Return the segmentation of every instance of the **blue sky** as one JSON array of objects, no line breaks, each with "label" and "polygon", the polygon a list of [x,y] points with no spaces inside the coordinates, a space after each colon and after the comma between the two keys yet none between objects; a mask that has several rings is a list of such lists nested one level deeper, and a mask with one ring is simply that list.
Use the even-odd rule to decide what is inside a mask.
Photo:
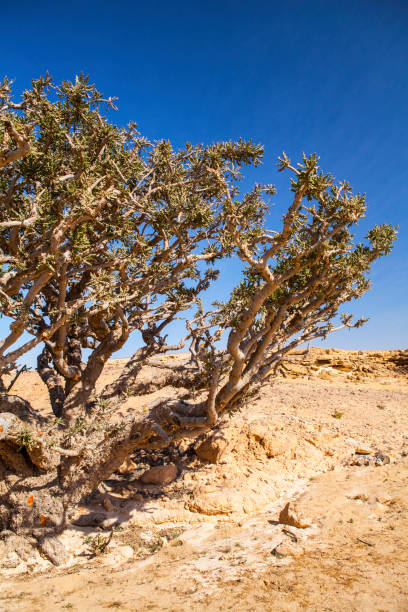
[{"label": "blue sky", "polygon": [[[2,57],[0,73],[14,79],[17,92],[29,86],[31,79],[49,70],[56,80],[71,79],[81,71],[88,73],[101,91],[119,98],[115,120],[120,124],[136,119],[143,134],[152,139],[168,138],[177,146],[186,142],[207,142],[248,137],[265,144],[264,165],[247,173],[247,186],[253,181],[275,183],[278,189],[270,225],[275,228],[289,200],[288,175],[276,173],[276,158],[284,149],[294,161],[303,151],[320,153],[322,167],[340,179],[348,179],[355,189],[366,193],[369,210],[361,229],[362,234],[373,224],[384,221],[400,225],[398,242],[393,253],[375,266],[372,273],[373,289],[352,308],[355,313],[369,316],[371,321],[359,330],[340,332],[326,340],[326,346],[363,349],[404,348],[408,345],[407,305],[408,299],[408,211],[408,141],[407,137],[408,85],[408,2],[395,0],[255,1],[228,0],[189,2],[183,0],[142,2],[123,0],[114,3],[103,0],[58,2],[21,0],[17,5],[2,5]],[[238,278],[238,266],[230,262],[223,266],[224,274],[208,299],[223,298]],[[133,343],[122,354],[132,351]]]}]

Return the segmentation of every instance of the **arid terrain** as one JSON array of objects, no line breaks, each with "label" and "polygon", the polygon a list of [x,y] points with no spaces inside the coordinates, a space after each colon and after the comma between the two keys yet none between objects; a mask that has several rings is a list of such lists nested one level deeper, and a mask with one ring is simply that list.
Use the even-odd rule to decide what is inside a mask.
[{"label": "arid terrain", "polygon": [[[200,439],[182,439],[179,445],[159,451],[139,452],[84,502],[72,524],[60,537],[69,554],[58,568],[36,550],[8,550],[0,540],[0,611],[109,610],[259,610],[408,611],[408,351],[347,351],[314,348],[302,363],[290,365],[243,411],[225,418],[216,432],[204,433]],[[42,412],[50,411],[46,391],[35,372],[21,375],[12,391],[31,401]],[[165,388],[146,397],[128,397],[120,411],[139,410],[154,398],[183,393],[181,389]],[[109,362],[100,386],[113,379],[124,365],[122,359]],[[146,368],[142,376],[155,377],[155,368]],[[162,358],[171,362],[182,358],[179,354]]]}]

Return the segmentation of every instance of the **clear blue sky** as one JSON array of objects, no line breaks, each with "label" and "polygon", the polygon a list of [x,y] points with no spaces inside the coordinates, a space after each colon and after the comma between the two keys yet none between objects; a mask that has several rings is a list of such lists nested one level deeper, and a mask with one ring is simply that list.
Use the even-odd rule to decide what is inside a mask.
[{"label": "clear blue sky", "polygon": [[[248,181],[274,182],[279,189],[270,223],[276,225],[288,201],[287,176],[276,173],[276,159],[283,149],[295,160],[303,151],[320,153],[322,166],[340,179],[348,179],[355,189],[366,193],[369,210],[361,232],[377,222],[400,224],[399,239],[393,254],[376,265],[372,273],[373,288],[352,310],[372,318],[361,330],[341,332],[329,338],[325,345],[358,349],[406,348],[408,344],[407,306],[408,298],[408,139],[408,2],[404,0],[298,0],[274,1],[206,0],[199,2],[153,0],[149,2],[92,0],[24,1],[2,5],[2,52],[0,72],[15,80],[16,91],[28,87],[31,79],[49,70],[57,80],[71,79],[81,71],[88,73],[102,92],[119,97],[118,124],[136,119],[143,134],[153,139],[168,138],[177,146],[187,141],[194,142],[250,138],[265,144],[264,165],[248,174]],[[211,297],[222,298],[238,279],[238,266],[229,262]]]}]

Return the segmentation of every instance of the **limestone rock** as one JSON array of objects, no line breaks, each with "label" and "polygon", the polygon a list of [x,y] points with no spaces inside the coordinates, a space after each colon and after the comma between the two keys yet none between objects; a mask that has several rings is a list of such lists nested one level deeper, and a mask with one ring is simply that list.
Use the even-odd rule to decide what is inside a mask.
[{"label": "limestone rock", "polygon": [[134,471],[137,467],[136,463],[129,457],[128,456],[117,470],[117,473],[122,474],[122,475],[130,473]]},{"label": "limestone rock", "polygon": [[142,474],[140,478],[141,482],[145,484],[152,484],[160,486],[166,485],[170,483],[175,480],[178,474],[177,468],[174,464],[170,463],[171,464],[160,466],[156,466],[151,468]]},{"label": "limestone rock", "polygon": [[353,456],[350,462],[350,465],[355,466],[367,466],[372,465],[379,466],[389,464],[391,460],[389,456],[379,452],[375,454],[368,454],[364,449],[360,449],[355,451],[355,456]]},{"label": "limestone rock", "polygon": [[332,372],[328,370],[324,369],[317,375],[318,377],[319,378],[323,380],[332,380],[333,378],[333,372]]},{"label": "limestone rock", "polygon": [[297,508],[290,502],[288,502],[280,513],[279,518],[279,523],[295,527],[304,529],[305,528],[312,527],[310,523],[306,521]]},{"label": "limestone rock", "polygon": [[305,441],[312,445],[316,448],[322,451],[328,455],[333,456],[335,453],[336,446],[341,445],[341,441],[338,435],[335,435],[329,432],[308,432],[304,437]]},{"label": "limestone rock", "polygon": [[1,566],[5,569],[11,569],[15,568],[21,563],[21,559],[20,558],[17,554],[16,552],[9,552],[6,556],[5,558],[1,559]]},{"label": "limestone rock", "polygon": [[49,536],[42,538],[39,542],[39,546],[40,550],[54,565],[58,566],[64,563],[68,560],[68,553],[63,544],[55,537]]},{"label": "limestone rock", "polygon": [[220,431],[206,438],[203,442],[196,444],[195,451],[200,460],[209,462],[215,464],[219,461],[228,446],[229,442],[226,438]]},{"label": "limestone rock", "polygon": [[353,370],[353,364],[349,361],[344,359],[340,359],[333,362],[332,367],[344,372],[349,372]]},{"label": "limestone rock", "polygon": [[100,523],[100,527],[105,531],[108,531],[112,529],[119,524],[119,522],[117,518],[113,517],[111,518],[107,518]]},{"label": "limestone rock", "polygon": [[249,437],[262,446],[268,458],[275,457],[283,454],[293,449],[296,444],[296,439],[292,436],[287,435],[280,431],[275,431],[262,421],[256,421],[249,424]]},{"label": "limestone rock", "polygon": [[253,498],[247,495],[243,495],[242,491],[231,488],[222,487],[212,491],[200,489],[196,492],[189,504],[189,510],[207,515],[228,514],[236,512],[244,512],[248,513],[256,510],[263,505],[258,505],[254,495]]},{"label": "limestone rock", "polygon": [[110,499],[108,498],[110,497],[105,497],[103,500],[102,504],[106,511],[108,512],[112,512],[116,511],[116,509],[114,505]]}]

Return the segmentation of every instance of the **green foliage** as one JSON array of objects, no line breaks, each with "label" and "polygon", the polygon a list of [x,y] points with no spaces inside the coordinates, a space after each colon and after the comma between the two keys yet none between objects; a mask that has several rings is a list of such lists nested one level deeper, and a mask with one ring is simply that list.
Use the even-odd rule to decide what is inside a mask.
[{"label": "green foliage", "polygon": [[[353,322],[352,315],[340,313],[339,308],[344,303],[360,297],[370,288],[368,273],[373,262],[380,257],[389,254],[396,236],[396,228],[386,224],[376,226],[368,232],[365,243],[354,243],[352,229],[364,215],[366,210],[365,196],[354,193],[347,182],[336,184],[334,178],[320,169],[317,155],[303,156],[302,162],[295,167],[284,153],[278,164],[279,171],[288,170],[294,175],[290,182],[293,199],[282,219],[282,228],[278,232],[265,229],[265,216],[269,206],[263,198],[265,192],[273,194],[273,188],[258,185],[239,202],[228,189],[226,208],[226,231],[222,237],[227,253],[236,253],[246,264],[242,279],[233,291],[228,301],[215,303],[216,310],[209,318],[208,327],[213,333],[205,339],[207,348],[219,339],[219,332],[230,329],[226,350],[214,355],[211,365],[230,368],[227,380],[217,394],[215,404],[218,410],[234,410],[250,398],[267,378],[275,373],[277,367],[291,349],[316,338],[323,338],[336,329],[343,327],[359,327],[367,320],[363,318]],[[208,370],[206,354],[202,349],[198,357]],[[340,323],[336,328],[332,321],[338,316]]]},{"label": "green foliage", "polygon": [[34,440],[33,434],[31,430],[26,426],[22,427],[24,428],[17,434],[16,441],[19,446],[19,450],[22,450],[24,447],[30,450],[32,449],[35,441]]},{"label": "green foliage", "polygon": [[[359,297],[369,289],[369,283],[366,275],[373,261],[381,256],[389,254],[396,236],[396,229],[389,225],[375,226],[367,235],[368,244],[353,245],[353,236],[349,228],[363,217],[366,209],[365,198],[361,194],[353,195],[348,183],[335,184],[333,177],[320,171],[317,155],[303,156],[303,163],[294,168],[284,153],[279,165],[279,170],[293,169],[297,178],[290,181],[293,193],[305,199],[283,216],[283,231],[270,237],[265,233],[261,239],[253,240],[254,224],[259,222],[250,217],[241,217],[235,211],[230,222],[231,242],[235,242],[237,253],[248,264],[241,282],[234,290],[229,301],[224,304],[219,303],[218,322],[221,318],[226,326],[239,327],[242,315],[248,308],[254,296],[267,282],[265,265],[267,265],[274,280],[270,294],[264,300],[253,325],[255,326],[272,312],[277,313],[284,303],[288,304],[287,312],[294,322],[314,299],[322,314],[322,323],[335,316],[340,303]],[[305,296],[291,303],[296,294]],[[261,263],[262,257],[266,257],[264,264]],[[354,325],[361,325],[361,320]]]},{"label": "green foliage", "polygon": [[[262,147],[247,141],[217,143],[209,146],[188,144],[176,152],[168,141],[150,142],[139,133],[135,122],[121,128],[111,122],[109,113],[115,109],[113,98],[105,99],[84,74],[56,86],[49,74],[32,82],[32,88],[23,93],[21,102],[15,103],[11,95],[11,82],[6,79],[0,87],[0,140],[5,138],[3,119],[12,121],[17,130],[32,129],[29,135],[30,153],[4,169],[0,175],[0,250],[3,260],[0,276],[3,311],[17,322],[5,345],[0,363],[4,367],[16,358],[16,351],[6,352],[8,346],[18,341],[25,329],[36,338],[18,349],[20,355],[45,339],[59,374],[67,378],[74,376],[67,366],[69,338],[76,336],[84,347],[91,344],[102,351],[101,344],[107,344],[106,353],[117,349],[133,329],[145,329],[190,307],[217,275],[216,270],[199,268],[200,260],[210,264],[224,255],[219,238],[225,224],[226,184],[234,189],[243,165],[261,163]],[[112,335],[121,326],[124,333],[112,343]]]},{"label": "green foliage", "polygon": [[95,556],[98,556],[107,552],[108,546],[111,540],[112,535],[111,533],[108,537],[104,537],[100,535],[92,536],[88,536],[84,539],[84,543],[88,546],[91,554]]},{"label": "green foliage", "polygon": [[[293,165],[285,152],[279,160],[278,170],[291,172],[290,188],[293,199],[282,219],[282,227],[272,231],[265,227],[274,186],[256,184],[252,190],[241,195],[238,188],[243,166],[261,164],[263,147],[242,139],[208,145],[188,143],[178,151],[166,140],[151,142],[140,134],[135,122],[119,128],[111,119],[115,98],[105,98],[83,74],[57,85],[48,74],[34,81],[18,103],[13,102],[10,80],[0,84],[0,148],[9,150],[24,137],[29,144],[19,158],[2,167],[0,175],[0,300],[2,313],[13,319],[9,333],[0,344],[0,368],[4,372],[25,352],[44,341],[54,370],[65,381],[59,392],[70,421],[70,433],[84,433],[91,425],[83,420],[75,422],[74,407],[85,407],[108,358],[123,346],[132,332],[138,330],[153,353],[168,347],[162,330],[183,312],[197,304],[199,313],[188,325],[197,361],[208,389],[228,379],[215,398],[215,408],[233,410],[254,397],[260,383],[268,377],[291,348],[315,338],[324,338],[335,329],[333,322],[339,316],[340,326],[359,327],[366,319],[353,322],[351,315],[339,313],[341,305],[363,295],[369,288],[368,272],[374,260],[391,252],[397,229],[385,224],[370,229],[364,242],[355,244],[352,231],[367,209],[364,194],[354,193],[348,182],[337,182],[320,168],[318,155],[303,156],[300,164]],[[247,265],[243,277],[226,302],[216,304],[213,313],[203,313],[199,297],[219,275],[213,264],[222,258],[236,255]],[[228,330],[227,350],[217,351],[214,346]],[[86,365],[81,361],[83,348],[91,349]],[[33,339],[22,341],[23,333],[28,332]],[[107,432],[114,437],[121,428]],[[108,408],[99,402],[98,411]]]},{"label": "green foliage", "polygon": [[67,433],[72,434],[78,434],[83,433],[89,428],[90,424],[89,422],[84,419],[80,418],[78,418],[73,424],[73,425],[68,428]]},{"label": "green foliage", "polygon": [[154,538],[147,545],[149,550],[152,554],[158,552],[163,546],[163,539],[159,536]]},{"label": "green foliage", "polygon": [[102,412],[106,412],[111,406],[111,402],[110,401],[103,398],[99,398],[98,401],[98,407]]}]

